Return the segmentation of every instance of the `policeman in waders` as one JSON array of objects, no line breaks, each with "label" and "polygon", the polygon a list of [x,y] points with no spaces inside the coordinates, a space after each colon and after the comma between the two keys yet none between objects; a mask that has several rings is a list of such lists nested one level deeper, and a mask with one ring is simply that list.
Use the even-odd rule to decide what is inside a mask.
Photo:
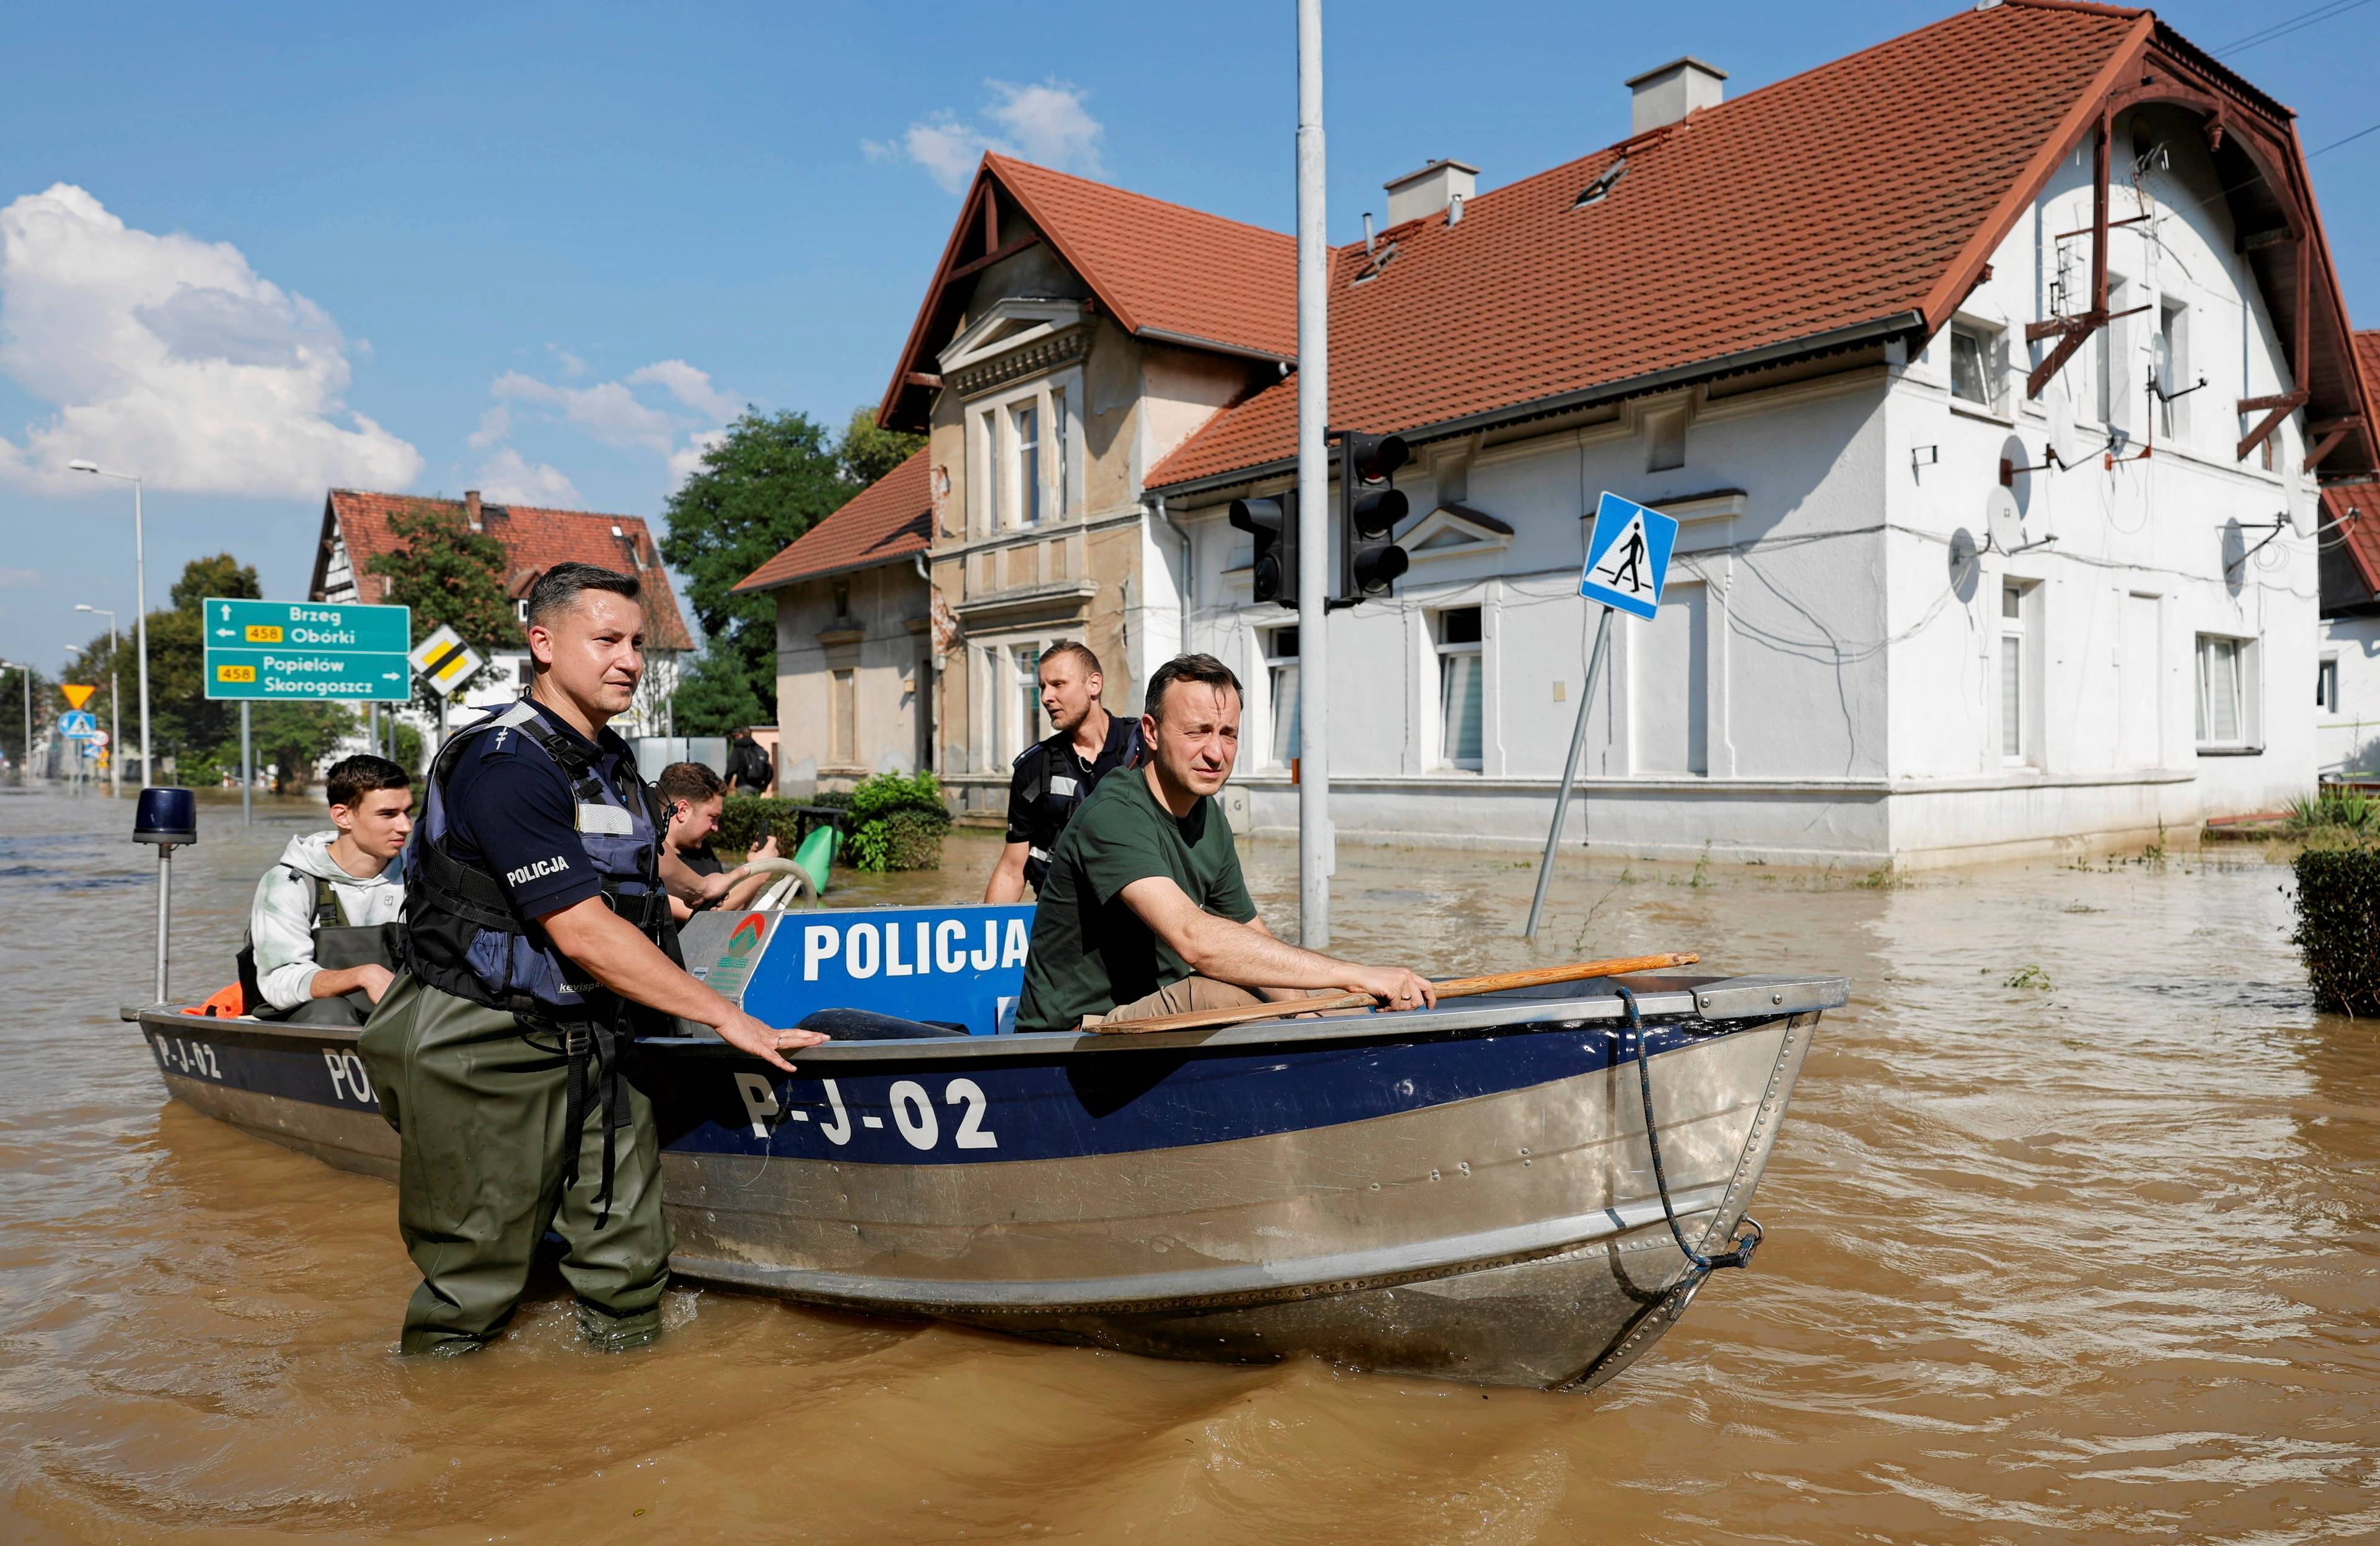
[{"label": "policeman in waders", "polygon": [[660,1196],[659,1141],[650,1106],[633,1082],[632,1039],[641,1027],[666,1027],[672,1016],[712,1026],[728,1044],[788,1071],[783,1053],[825,1038],[761,1024],[688,975],[675,960],[666,894],[698,902],[727,889],[723,876],[698,877],[666,849],[663,818],[625,743],[604,726],[630,705],[644,666],[637,578],[570,562],[552,569],[529,593],[525,626],[536,680],[528,699],[455,735],[433,763],[408,855],[403,967],[359,1043],[386,1116],[401,1135],[399,1229],[424,1280],[407,1305],[401,1351],[455,1355],[478,1348],[503,1328],[525,1289],[535,1248],[550,1227],[565,1242],[560,1271],[577,1295],[582,1330],[599,1347],[630,1348],[655,1335],[671,1244]]},{"label": "policeman in waders", "polygon": [[1132,763],[1139,746],[1139,721],[1110,715],[1099,703],[1103,682],[1099,658],[1084,644],[1067,639],[1051,646],[1038,659],[1039,699],[1055,732],[1026,749],[1013,764],[1006,844],[988,885],[984,901],[992,905],[1019,902],[1028,883],[1038,896],[1046,877],[1050,855],[1077,808],[1109,772]]}]

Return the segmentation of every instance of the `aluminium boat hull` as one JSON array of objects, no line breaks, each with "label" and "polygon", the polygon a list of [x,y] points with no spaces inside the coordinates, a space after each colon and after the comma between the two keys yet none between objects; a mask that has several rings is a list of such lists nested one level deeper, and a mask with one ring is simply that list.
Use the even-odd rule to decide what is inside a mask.
[{"label": "aluminium boat hull", "polygon": [[[1646,1143],[1635,1039],[1609,986],[1592,983],[1410,1013],[1143,1036],[1011,1035],[832,1045],[807,1052],[790,1078],[708,1038],[646,1042],[640,1076],[662,1124],[665,1201],[681,1274],[847,1310],[949,1320],[1039,1338],[1162,1356],[1244,1362],[1309,1354],[1364,1368],[1497,1384],[1591,1388],[1628,1367],[1673,1323],[1700,1283],[1673,1241]],[[1819,1013],[1846,997],[1840,978],[1630,979],[1639,997],[1670,1202],[1686,1238],[1706,1253],[1725,1250],[1752,1202]],[[394,1178],[397,1152],[349,1032],[147,1011],[139,1016],[170,1093],[199,1110],[345,1168]]]}]

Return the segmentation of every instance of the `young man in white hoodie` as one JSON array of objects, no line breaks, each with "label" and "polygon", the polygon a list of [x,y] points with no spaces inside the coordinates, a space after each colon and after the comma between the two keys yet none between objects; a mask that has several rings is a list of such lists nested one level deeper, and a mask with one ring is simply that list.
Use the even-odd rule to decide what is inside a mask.
[{"label": "young man in white hoodie", "polygon": [[403,850],[412,828],[412,779],[400,764],[370,755],[347,757],[332,767],[325,782],[334,830],[293,837],[275,865],[259,879],[248,935],[254,963],[242,962],[252,1014],[304,1023],[361,1025],[394,980],[395,929],[404,905]]}]

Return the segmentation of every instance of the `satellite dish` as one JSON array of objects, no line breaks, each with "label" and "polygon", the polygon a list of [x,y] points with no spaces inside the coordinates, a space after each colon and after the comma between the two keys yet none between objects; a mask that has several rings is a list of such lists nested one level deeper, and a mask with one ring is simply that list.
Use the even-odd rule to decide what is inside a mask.
[{"label": "satellite dish", "polygon": [[1987,490],[1985,516],[1985,526],[1993,549],[2003,553],[2012,552],[2025,545],[2022,519],[2016,499],[2010,489],[1996,486]]},{"label": "satellite dish", "polygon": [[2173,389],[2170,344],[2166,334],[2161,332],[2154,336],[2151,346],[2153,379],[2155,389],[2160,395],[2170,393]]},{"label": "satellite dish", "polygon": [[2036,453],[2017,435],[2011,433],[2004,441],[1998,454],[2007,470],[2008,479],[2004,485],[2013,492],[2022,513],[2029,512]]},{"label": "satellite dish", "polygon": [[2315,535],[2317,526],[2316,509],[2313,501],[2294,491],[2289,497],[2287,512],[2287,518],[2292,533],[2301,538]]},{"label": "satellite dish", "polygon": [[2062,466],[2071,466],[2081,462],[2086,454],[2076,427],[2072,406],[2062,393],[2051,398],[2048,407],[2050,448]]}]

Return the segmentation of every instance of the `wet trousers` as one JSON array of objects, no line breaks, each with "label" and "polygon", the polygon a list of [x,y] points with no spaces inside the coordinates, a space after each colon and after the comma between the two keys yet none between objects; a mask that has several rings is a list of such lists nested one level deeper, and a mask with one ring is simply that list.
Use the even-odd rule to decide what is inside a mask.
[{"label": "wet trousers", "polygon": [[[528,1040],[515,1018],[440,991],[401,972],[368,1024],[359,1045],[386,1117],[400,1134],[399,1227],[408,1253],[424,1278],[407,1305],[401,1343],[404,1354],[471,1352],[503,1330],[526,1288],[536,1247],[550,1227],[565,1242],[560,1271],[578,1297],[581,1327],[590,1342],[613,1350],[640,1346],[656,1335],[672,1238],[662,1208],[658,1134],[650,1105],[632,1085],[627,1093],[629,1124],[615,1133],[615,1167],[608,1219],[597,1228],[604,1113],[598,1085],[577,1132],[565,1131],[567,1059]],[[565,1157],[576,1146],[579,1174],[565,1186]]]}]

